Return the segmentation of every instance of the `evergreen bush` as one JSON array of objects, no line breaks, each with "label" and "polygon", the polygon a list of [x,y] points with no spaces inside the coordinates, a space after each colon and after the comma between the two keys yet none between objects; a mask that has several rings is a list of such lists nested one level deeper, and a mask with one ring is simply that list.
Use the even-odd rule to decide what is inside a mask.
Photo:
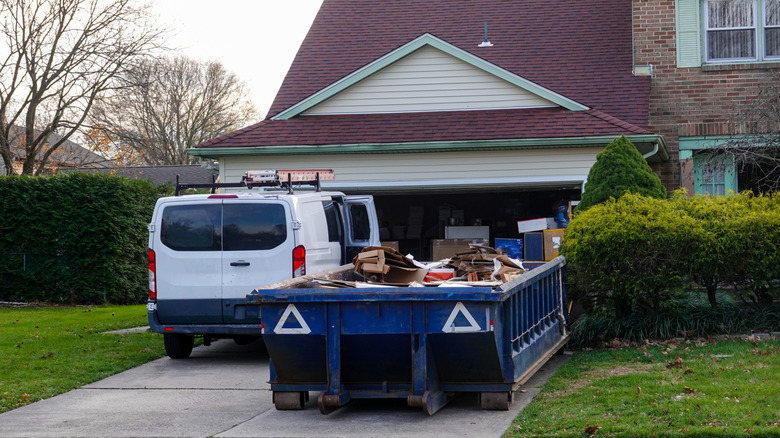
[{"label": "evergreen bush", "polygon": [[596,204],[604,202],[612,198],[618,198],[627,192],[637,193],[646,196],[661,199],[666,198],[667,193],[659,178],[652,170],[633,144],[625,136],[621,137],[613,141],[598,155],[595,163],[590,170],[582,198],[576,208],[577,213],[585,210]]},{"label": "evergreen bush", "polygon": [[149,182],[99,174],[70,173],[46,177],[12,176],[0,178],[0,255],[0,300],[15,301],[37,301],[74,304],[103,303],[125,304],[142,302],[147,292],[147,228],[157,196],[157,188]]}]

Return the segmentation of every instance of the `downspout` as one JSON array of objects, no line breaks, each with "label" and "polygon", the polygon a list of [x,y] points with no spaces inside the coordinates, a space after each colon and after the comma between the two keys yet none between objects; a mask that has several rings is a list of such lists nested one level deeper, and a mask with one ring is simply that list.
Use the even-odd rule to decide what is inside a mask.
[{"label": "downspout", "polygon": [[653,150],[645,154],[643,154],[643,158],[646,160],[659,152],[659,146],[658,142],[655,142],[655,144]]}]

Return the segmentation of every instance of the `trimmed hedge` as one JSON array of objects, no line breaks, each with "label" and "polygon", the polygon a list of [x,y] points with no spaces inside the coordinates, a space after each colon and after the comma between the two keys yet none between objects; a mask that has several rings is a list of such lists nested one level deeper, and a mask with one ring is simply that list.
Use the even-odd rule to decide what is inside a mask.
[{"label": "trimmed hedge", "polygon": [[769,303],[780,294],[780,203],[776,197],[741,194],[724,197],[688,197],[679,190],[667,201],[629,193],[581,212],[571,221],[562,243],[561,252],[569,261],[569,276],[572,296],[581,300],[589,310],[609,308],[620,318],[638,309],[650,314],[661,309],[663,303],[677,296],[692,284],[698,284],[707,291],[710,305],[715,308],[718,304],[715,292],[721,287],[732,287],[747,301]]},{"label": "trimmed hedge", "polygon": [[147,293],[147,228],[159,190],[149,182],[99,174],[69,173],[61,175],[39,177],[23,176],[0,177],[0,258],[0,300],[80,304],[101,303],[127,304],[143,302]]}]

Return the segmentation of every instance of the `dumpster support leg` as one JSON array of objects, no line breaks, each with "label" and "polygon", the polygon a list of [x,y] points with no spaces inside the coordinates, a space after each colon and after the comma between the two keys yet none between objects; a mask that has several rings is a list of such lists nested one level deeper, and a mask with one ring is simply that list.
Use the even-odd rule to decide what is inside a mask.
[{"label": "dumpster support leg", "polygon": [[414,302],[412,306],[412,359],[413,389],[412,394],[407,397],[407,404],[411,407],[421,407],[428,415],[432,415],[452,399],[453,394],[440,391],[438,385],[438,380],[433,360],[429,353],[429,348],[425,322],[426,308],[426,302]]},{"label": "dumpster support leg", "polygon": [[348,393],[342,392],[341,383],[341,369],[340,344],[341,330],[340,307],[340,303],[327,303],[327,310],[326,347],[328,382],[327,389],[320,394],[318,398],[318,402],[319,408],[322,414],[329,414],[350,401],[350,397]]}]

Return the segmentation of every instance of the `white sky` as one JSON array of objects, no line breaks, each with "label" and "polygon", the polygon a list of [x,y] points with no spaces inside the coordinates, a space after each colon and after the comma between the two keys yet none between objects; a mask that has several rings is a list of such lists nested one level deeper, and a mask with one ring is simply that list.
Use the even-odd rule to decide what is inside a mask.
[{"label": "white sky", "polygon": [[219,61],[229,70],[237,74],[248,86],[252,93],[252,100],[260,115],[265,116],[281,83],[323,0],[155,0],[155,8],[160,17],[160,24],[173,30],[168,44],[180,49],[180,53],[200,61]]}]

